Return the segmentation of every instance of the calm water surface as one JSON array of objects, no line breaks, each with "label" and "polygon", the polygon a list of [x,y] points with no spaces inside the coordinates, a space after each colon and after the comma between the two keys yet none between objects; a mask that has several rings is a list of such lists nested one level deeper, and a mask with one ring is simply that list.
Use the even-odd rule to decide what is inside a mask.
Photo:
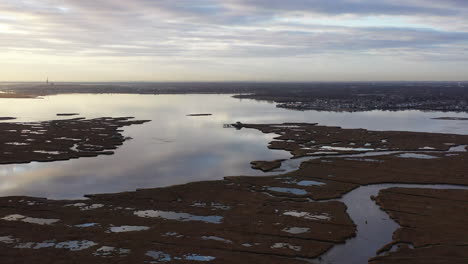
[{"label": "calm water surface", "polygon": [[[53,198],[78,198],[85,194],[130,191],[139,188],[159,187],[196,181],[222,179],[223,176],[242,175],[265,175],[261,172],[252,170],[249,163],[253,160],[268,160],[291,157],[288,152],[268,150],[266,145],[275,136],[263,134],[259,131],[243,129],[239,131],[223,128],[223,124],[239,121],[246,123],[315,122],[325,125],[341,126],[348,128],[364,128],[376,130],[398,130],[468,134],[468,121],[453,121],[433,120],[429,118],[447,116],[468,117],[468,114],[409,111],[392,112],[376,111],[357,113],[340,113],[309,111],[303,112],[276,108],[273,103],[234,99],[229,95],[58,95],[45,97],[41,99],[0,99],[0,116],[14,116],[20,121],[40,121],[58,119],[57,113],[80,113],[82,117],[90,118],[108,116],[134,116],[139,119],[151,119],[152,122],[125,128],[124,134],[133,138],[117,149],[115,155],[49,163],[35,163],[16,165],[0,165],[0,196],[23,195]],[[210,113],[214,115],[203,117],[186,117],[192,113]]]}]

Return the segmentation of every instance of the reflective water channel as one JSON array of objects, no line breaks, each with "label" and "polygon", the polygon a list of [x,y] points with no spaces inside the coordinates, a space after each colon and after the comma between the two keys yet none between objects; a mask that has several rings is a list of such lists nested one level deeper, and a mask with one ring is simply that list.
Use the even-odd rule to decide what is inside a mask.
[{"label": "reflective water channel", "polygon": [[380,208],[371,198],[371,196],[377,196],[381,190],[395,187],[410,188],[450,189],[459,189],[468,190],[468,187],[453,185],[443,185],[405,184],[375,184],[377,185],[362,186],[346,194],[342,198],[335,200],[345,203],[347,207],[347,212],[353,221],[357,226],[357,233],[356,237],[350,239],[344,244],[335,246],[329,251],[314,261],[314,263],[329,264],[356,264],[367,263],[368,259],[376,256],[376,252],[385,245],[392,242],[392,235],[400,226],[384,212]]}]

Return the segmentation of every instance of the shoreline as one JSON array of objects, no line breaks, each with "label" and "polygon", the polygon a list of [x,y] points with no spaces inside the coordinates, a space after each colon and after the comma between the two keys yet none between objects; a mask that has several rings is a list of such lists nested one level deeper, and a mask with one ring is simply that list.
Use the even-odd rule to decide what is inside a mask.
[{"label": "shoreline", "polygon": [[458,112],[468,112],[468,99],[466,92],[468,88],[457,82],[451,83],[417,83],[405,82],[363,83],[350,82],[338,83],[251,83],[247,82],[231,83],[194,83],[98,83],[82,84],[76,83],[52,84],[19,84],[2,87],[4,93],[0,93],[0,99],[4,94],[12,93],[19,98],[34,98],[40,96],[77,93],[100,94],[150,94],[154,95],[163,94],[233,94],[233,98],[274,102],[277,107],[302,111],[311,110],[341,112],[361,112],[377,110],[388,111],[418,110],[425,111]]}]

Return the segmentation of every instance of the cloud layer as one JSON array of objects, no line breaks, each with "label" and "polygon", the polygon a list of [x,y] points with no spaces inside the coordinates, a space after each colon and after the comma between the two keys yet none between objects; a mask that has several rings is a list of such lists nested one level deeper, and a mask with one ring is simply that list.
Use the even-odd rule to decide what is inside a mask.
[{"label": "cloud layer", "polygon": [[[408,79],[443,79],[468,79],[465,61],[468,61],[468,2],[461,0],[438,1],[434,0],[337,0],[333,1],[317,0],[141,0],[124,1],[100,0],[4,0],[0,2],[0,57],[10,69],[0,74],[0,80],[36,79],[48,73],[59,75],[56,79],[71,80],[299,80],[330,80],[359,79],[363,80]],[[376,72],[376,65],[382,70]]]}]

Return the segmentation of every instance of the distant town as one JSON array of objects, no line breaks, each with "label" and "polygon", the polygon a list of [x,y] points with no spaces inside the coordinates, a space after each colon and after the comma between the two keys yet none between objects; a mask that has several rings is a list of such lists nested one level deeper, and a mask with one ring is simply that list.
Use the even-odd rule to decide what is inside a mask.
[{"label": "distant town", "polygon": [[276,107],[299,110],[346,111],[351,112],[357,111],[388,110],[394,111],[401,110],[419,110],[467,112],[468,110],[468,102],[465,100],[457,100],[417,99],[398,98],[386,97],[377,98],[361,97],[362,98],[356,97],[357,98],[345,99],[316,99],[312,101],[304,102],[295,102],[278,103]]},{"label": "distant town", "polygon": [[149,83],[64,83],[50,82],[48,78],[45,83],[27,83],[5,84],[0,86],[0,92],[5,97],[10,97],[14,95],[18,97],[29,97],[71,93],[88,93],[145,94],[230,94],[239,99],[250,99],[273,102],[277,103],[277,107],[298,110],[339,111],[408,110],[447,111],[468,112],[468,82],[360,82],[318,83],[280,83],[246,82],[207,82],[181,83],[171,82]]}]

